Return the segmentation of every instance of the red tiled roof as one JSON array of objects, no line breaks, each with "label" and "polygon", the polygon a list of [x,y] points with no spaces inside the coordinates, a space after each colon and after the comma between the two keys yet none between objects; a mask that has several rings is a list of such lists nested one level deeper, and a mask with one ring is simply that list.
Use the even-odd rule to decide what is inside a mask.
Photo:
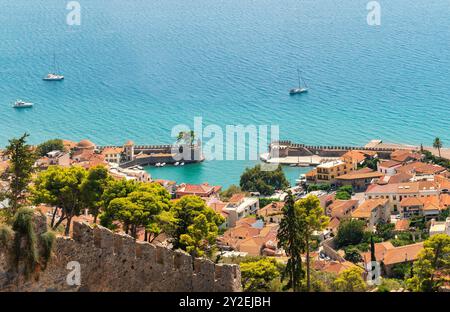
[{"label": "red tiled roof", "polygon": [[398,220],[395,224],[395,230],[398,231],[405,231],[409,229],[410,221],[411,220],[405,219],[400,219],[402,220]]},{"label": "red tiled roof", "polygon": [[425,163],[421,162],[412,162],[414,163],[407,164],[403,166],[396,169],[397,172],[404,172],[411,173],[415,172],[419,174],[437,174],[446,171],[446,168],[443,167],[438,165]]},{"label": "red tiled roof", "polygon": [[380,160],[379,165],[386,168],[389,168],[401,165],[401,163],[393,160],[388,160],[386,161],[381,161]]},{"label": "red tiled roof", "polygon": [[380,206],[384,206],[388,203],[388,199],[367,199],[359,206],[357,208],[352,214],[352,217],[357,218],[370,218],[372,210]]},{"label": "red tiled roof", "polygon": [[241,202],[245,197],[245,194],[243,193],[236,193],[238,194],[234,194],[229,200],[230,203],[237,203]]},{"label": "red tiled roof", "polygon": [[348,215],[349,217],[349,212],[351,212],[353,207],[356,207],[358,203],[358,200],[335,200],[332,204],[327,207],[327,211],[328,210],[331,217],[343,218],[344,217]]}]

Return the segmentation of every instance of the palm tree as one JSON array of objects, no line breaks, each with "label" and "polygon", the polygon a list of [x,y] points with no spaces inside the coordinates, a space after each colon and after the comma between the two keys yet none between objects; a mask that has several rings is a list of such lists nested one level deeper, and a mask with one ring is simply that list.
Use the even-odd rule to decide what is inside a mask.
[{"label": "palm tree", "polygon": [[438,150],[439,158],[441,158],[441,153],[440,149],[441,149],[443,145],[442,142],[439,137],[436,137],[434,140],[433,144],[433,148],[439,149]]},{"label": "palm tree", "polygon": [[194,142],[195,138],[195,134],[193,130],[189,130],[191,131],[187,131],[179,132],[179,133],[177,137],[177,142],[183,142],[186,144],[190,144],[191,146]]}]

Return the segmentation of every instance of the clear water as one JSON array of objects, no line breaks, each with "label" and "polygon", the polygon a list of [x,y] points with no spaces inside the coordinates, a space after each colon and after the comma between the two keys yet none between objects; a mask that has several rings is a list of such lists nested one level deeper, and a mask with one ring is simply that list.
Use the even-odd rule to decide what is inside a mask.
[{"label": "clear water", "polygon": [[[279,124],[282,138],[312,144],[364,144],[371,139],[418,144],[430,144],[435,136],[440,136],[444,144],[450,145],[450,40],[450,2],[439,0],[417,2],[406,0],[382,1],[381,27],[369,27],[366,22],[366,1],[308,0],[234,0],[218,1],[196,0],[80,0],[82,11],[81,26],[71,27],[66,24],[66,2],[59,0],[0,0],[0,146],[7,145],[7,139],[29,131],[33,143],[55,137],[77,140],[87,138],[99,144],[121,144],[130,138],[138,143],[172,143],[171,128],[179,123],[192,125],[194,116],[202,116],[205,124]],[[237,182],[242,169],[254,163],[249,161],[212,161],[193,166],[149,168],[154,177],[197,183],[206,181],[226,186]],[[287,90],[296,85],[296,68],[299,64],[310,87],[310,93],[295,97],[289,96]],[[52,67],[54,52],[66,79],[58,84],[45,82],[41,79]],[[13,110],[10,105],[17,98],[34,102],[36,107],[28,110]],[[304,168],[287,168],[289,178],[292,182]]]}]

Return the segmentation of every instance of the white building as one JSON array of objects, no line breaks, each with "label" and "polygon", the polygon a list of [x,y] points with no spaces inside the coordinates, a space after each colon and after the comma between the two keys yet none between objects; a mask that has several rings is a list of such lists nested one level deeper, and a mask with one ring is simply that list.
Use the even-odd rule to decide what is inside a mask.
[{"label": "white building", "polygon": [[450,217],[448,218],[447,218],[445,222],[438,222],[433,219],[431,221],[430,231],[429,232],[430,236],[432,236],[438,234],[445,234],[450,235]]},{"label": "white building", "polygon": [[138,169],[122,168],[121,168],[117,166],[114,166],[109,169],[110,174],[115,177],[121,179],[119,178],[124,178],[128,180],[135,180],[139,182],[152,182],[150,174],[143,170]]},{"label": "white building", "polygon": [[234,227],[237,221],[249,215],[256,213],[259,208],[259,202],[258,198],[254,197],[246,197],[245,194],[240,193],[232,196],[223,211],[228,214],[228,227]]},{"label": "white building", "polygon": [[396,169],[402,166],[402,163],[392,160],[388,160],[386,161],[382,161],[378,162],[377,166],[377,170],[381,173],[386,174],[384,175],[390,176],[394,175],[397,173]]}]

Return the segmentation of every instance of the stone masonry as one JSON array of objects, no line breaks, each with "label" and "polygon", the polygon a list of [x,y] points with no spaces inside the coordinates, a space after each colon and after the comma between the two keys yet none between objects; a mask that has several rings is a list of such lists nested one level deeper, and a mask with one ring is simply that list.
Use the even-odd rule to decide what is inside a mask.
[{"label": "stone masonry", "polygon": [[[44,271],[43,268],[31,278],[26,280],[8,265],[8,248],[0,250],[0,291],[91,291],[95,292],[108,291],[128,292],[132,291],[151,292],[149,291],[171,292],[178,291],[182,292],[211,291],[241,291],[241,277],[238,265],[216,264],[206,259],[194,258],[182,251],[174,251],[165,247],[137,241],[127,235],[114,233],[104,227],[74,222],[72,238],[59,236],[55,243],[52,257]],[[66,281],[68,274],[73,271],[73,267],[67,267],[68,263],[74,261],[79,262],[81,270],[81,285],[69,286]]]}]

